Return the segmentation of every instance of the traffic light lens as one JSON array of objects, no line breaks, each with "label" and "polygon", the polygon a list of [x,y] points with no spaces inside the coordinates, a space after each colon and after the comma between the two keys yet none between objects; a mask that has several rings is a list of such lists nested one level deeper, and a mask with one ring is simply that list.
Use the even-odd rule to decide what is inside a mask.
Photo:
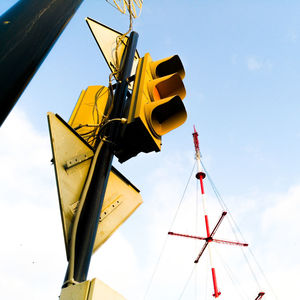
[{"label": "traffic light lens", "polygon": [[165,98],[178,95],[182,100],[185,97],[186,93],[183,83],[178,73],[171,75],[162,77],[149,82],[148,87],[149,93],[152,101],[156,101]]},{"label": "traffic light lens", "polygon": [[160,100],[161,98],[160,94],[156,86],[154,86],[153,89],[153,100],[156,101]]}]

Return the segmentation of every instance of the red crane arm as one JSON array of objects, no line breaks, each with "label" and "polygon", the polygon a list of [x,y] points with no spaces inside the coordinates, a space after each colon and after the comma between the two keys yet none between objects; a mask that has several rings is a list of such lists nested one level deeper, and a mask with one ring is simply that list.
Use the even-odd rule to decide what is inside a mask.
[{"label": "red crane arm", "polygon": [[235,242],[224,240],[212,239],[213,242],[215,242],[219,243],[232,245],[241,246],[247,247],[248,245],[247,243]]},{"label": "red crane arm", "polygon": [[169,235],[173,235],[178,236],[190,238],[202,240],[207,240],[207,238],[195,236],[185,234],[181,234],[172,232],[168,232]]}]

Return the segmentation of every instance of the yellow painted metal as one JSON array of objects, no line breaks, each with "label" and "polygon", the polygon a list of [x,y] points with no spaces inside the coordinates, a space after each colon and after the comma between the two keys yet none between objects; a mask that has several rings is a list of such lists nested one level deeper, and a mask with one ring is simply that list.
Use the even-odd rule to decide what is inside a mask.
[{"label": "yellow painted metal", "polygon": [[150,104],[152,100],[149,94],[148,85],[153,79],[151,72],[150,63],[153,61],[148,53],[144,57],[140,59],[137,70],[134,86],[132,98],[128,116],[128,124],[133,124],[138,122],[142,123],[146,130],[145,134],[150,135],[150,136],[154,143],[153,143],[151,151],[160,151],[161,147],[161,139],[159,135],[154,135],[147,121],[146,116],[147,109],[146,108],[147,104]]},{"label": "yellow painted metal", "polygon": [[[121,37],[123,34],[96,21],[90,18],[86,18],[86,21],[100,49],[108,65],[112,72],[116,72],[118,68],[117,59],[118,58],[119,65],[125,50],[128,39],[126,35],[123,40],[117,49],[117,39]],[[132,69],[131,75],[135,74],[139,59],[139,55],[137,51],[135,53]],[[114,73],[117,80],[120,73]],[[130,82],[129,86],[130,90],[132,88],[132,84]],[[115,57],[117,53],[117,58]]]},{"label": "yellow painted metal", "polygon": [[[87,178],[92,158],[94,154],[91,146],[85,141],[66,123],[57,115],[48,112],[48,118],[55,171],[58,191],[61,214],[66,249],[68,257],[68,248],[70,236],[70,230],[74,214],[75,214],[79,199]],[[137,208],[142,203],[142,199],[138,190],[120,173],[116,169],[112,168],[108,181],[100,219],[101,224],[98,228],[94,247],[94,251],[100,247],[113,233]]]},{"label": "yellow painted metal", "polygon": [[84,282],[74,285],[69,286],[65,288],[63,288],[60,296],[60,300],[125,300],[125,298],[107,285],[101,281],[97,279],[92,279],[94,280]]},{"label": "yellow painted metal", "polygon": [[59,298],[61,300],[88,300],[90,288],[90,281],[86,281],[75,285],[71,285],[67,287],[62,289],[61,294]]},{"label": "yellow painted metal", "polygon": [[152,61],[150,65],[152,77],[157,78],[172,74],[177,73],[183,81],[185,74],[184,68],[180,59],[178,55],[174,55],[172,56],[155,61]]},{"label": "yellow painted metal", "polygon": [[77,133],[84,137],[90,145],[94,146],[96,137],[99,129],[99,124],[107,117],[106,114],[110,104],[109,89],[104,86],[89,86],[87,89],[82,91],[80,96],[72,113],[69,122],[68,122],[71,127],[76,129]]},{"label": "yellow painted metal", "polygon": [[97,279],[93,279],[91,282],[89,295],[88,300],[114,300],[125,300],[125,298],[117,292],[112,289],[107,285],[101,281]]},{"label": "yellow painted metal", "polygon": [[186,111],[182,101],[186,94],[182,79],[184,76],[184,69],[178,56],[170,57],[153,62],[149,53],[146,54],[139,63],[132,98],[132,104],[129,112],[128,123],[133,122],[137,119],[141,119],[146,128],[150,131],[156,144],[160,149],[160,137],[183,124],[187,117]]},{"label": "yellow painted metal", "polygon": [[142,198],[140,194],[136,188],[124,177],[120,174],[117,170],[113,169],[110,174],[107,187],[100,218],[100,225],[98,229],[95,242],[94,251],[98,249],[115,231],[120,225],[124,223],[129,216],[142,204]]},{"label": "yellow painted metal", "polygon": [[140,59],[137,69],[131,102],[129,109],[128,120],[126,128],[124,132],[123,144],[117,154],[121,162],[141,152],[161,151],[161,136],[178,127],[184,123],[187,117],[187,114],[182,100],[186,94],[185,88],[182,80],[185,74],[180,58],[176,55],[154,62],[148,52],[144,57]]},{"label": "yellow painted metal", "polygon": [[94,155],[92,148],[83,140],[58,116],[52,113],[48,113],[48,118],[50,134],[55,172],[58,191],[61,214],[66,250],[68,246],[69,231],[74,213],[73,207],[77,203],[84,185],[90,167],[91,159],[83,161],[83,162],[67,169],[65,168],[66,162],[80,155],[86,154],[91,157]]}]

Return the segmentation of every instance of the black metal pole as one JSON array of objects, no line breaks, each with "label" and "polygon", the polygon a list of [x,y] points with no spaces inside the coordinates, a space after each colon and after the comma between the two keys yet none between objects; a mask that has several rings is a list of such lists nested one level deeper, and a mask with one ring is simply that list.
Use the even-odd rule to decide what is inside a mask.
[{"label": "black metal pole", "polygon": [[80,5],[84,0],[21,0],[0,17],[0,115],[0,126],[1,126],[31,79],[57,39]]},{"label": "black metal pole", "polygon": [[[113,143],[104,143],[100,150],[95,166],[92,177],[79,220],[76,236],[75,249],[74,274],[73,279],[78,282],[82,282],[86,280],[97,231],[108,178],[111,168],[114,152],[114,143],[118,138],[119,126],[111,126],[107,132],[108,138]],[[121,67],[122,72],[121,74],[120,81],[117,86],[114,98],[113,109],[110,115],[110,119],[123,117],[124,108],[128,89],[128,83],[127,79],[130,75],[131,71],[138,38],[138,34],[133,31],[130,35]],[[65,279],[67,280],[69,276],[69,267],[68,267]]]}]

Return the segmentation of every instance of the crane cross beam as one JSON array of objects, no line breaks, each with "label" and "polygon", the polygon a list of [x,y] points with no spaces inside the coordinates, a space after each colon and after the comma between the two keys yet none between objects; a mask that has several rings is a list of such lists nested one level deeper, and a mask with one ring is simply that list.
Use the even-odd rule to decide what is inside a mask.
[{"label": "crane cross beam", "polygon": [[[211,233],[208,237],[203,237],[185,234],[178,233],[172,232],[168,232],[169,235],[173,235],[183,237],[197,239],[206,241],[197,257],[194,262],[194,263],[198,263],[200,258],[204,252],[208,244],[208,243],[213,242],[231,245],[248,247],[247,246],[249,245],[247,243],[243,243],[234,241],[229,241],[225,240],[215,239],[213,237],[218,229],[220,225],[227,213],[226,211],[223,211],[217,223]],[[260,297],[255,299],[256,300],[260,300],[262,297],[261,293],[257,296]]]}]

